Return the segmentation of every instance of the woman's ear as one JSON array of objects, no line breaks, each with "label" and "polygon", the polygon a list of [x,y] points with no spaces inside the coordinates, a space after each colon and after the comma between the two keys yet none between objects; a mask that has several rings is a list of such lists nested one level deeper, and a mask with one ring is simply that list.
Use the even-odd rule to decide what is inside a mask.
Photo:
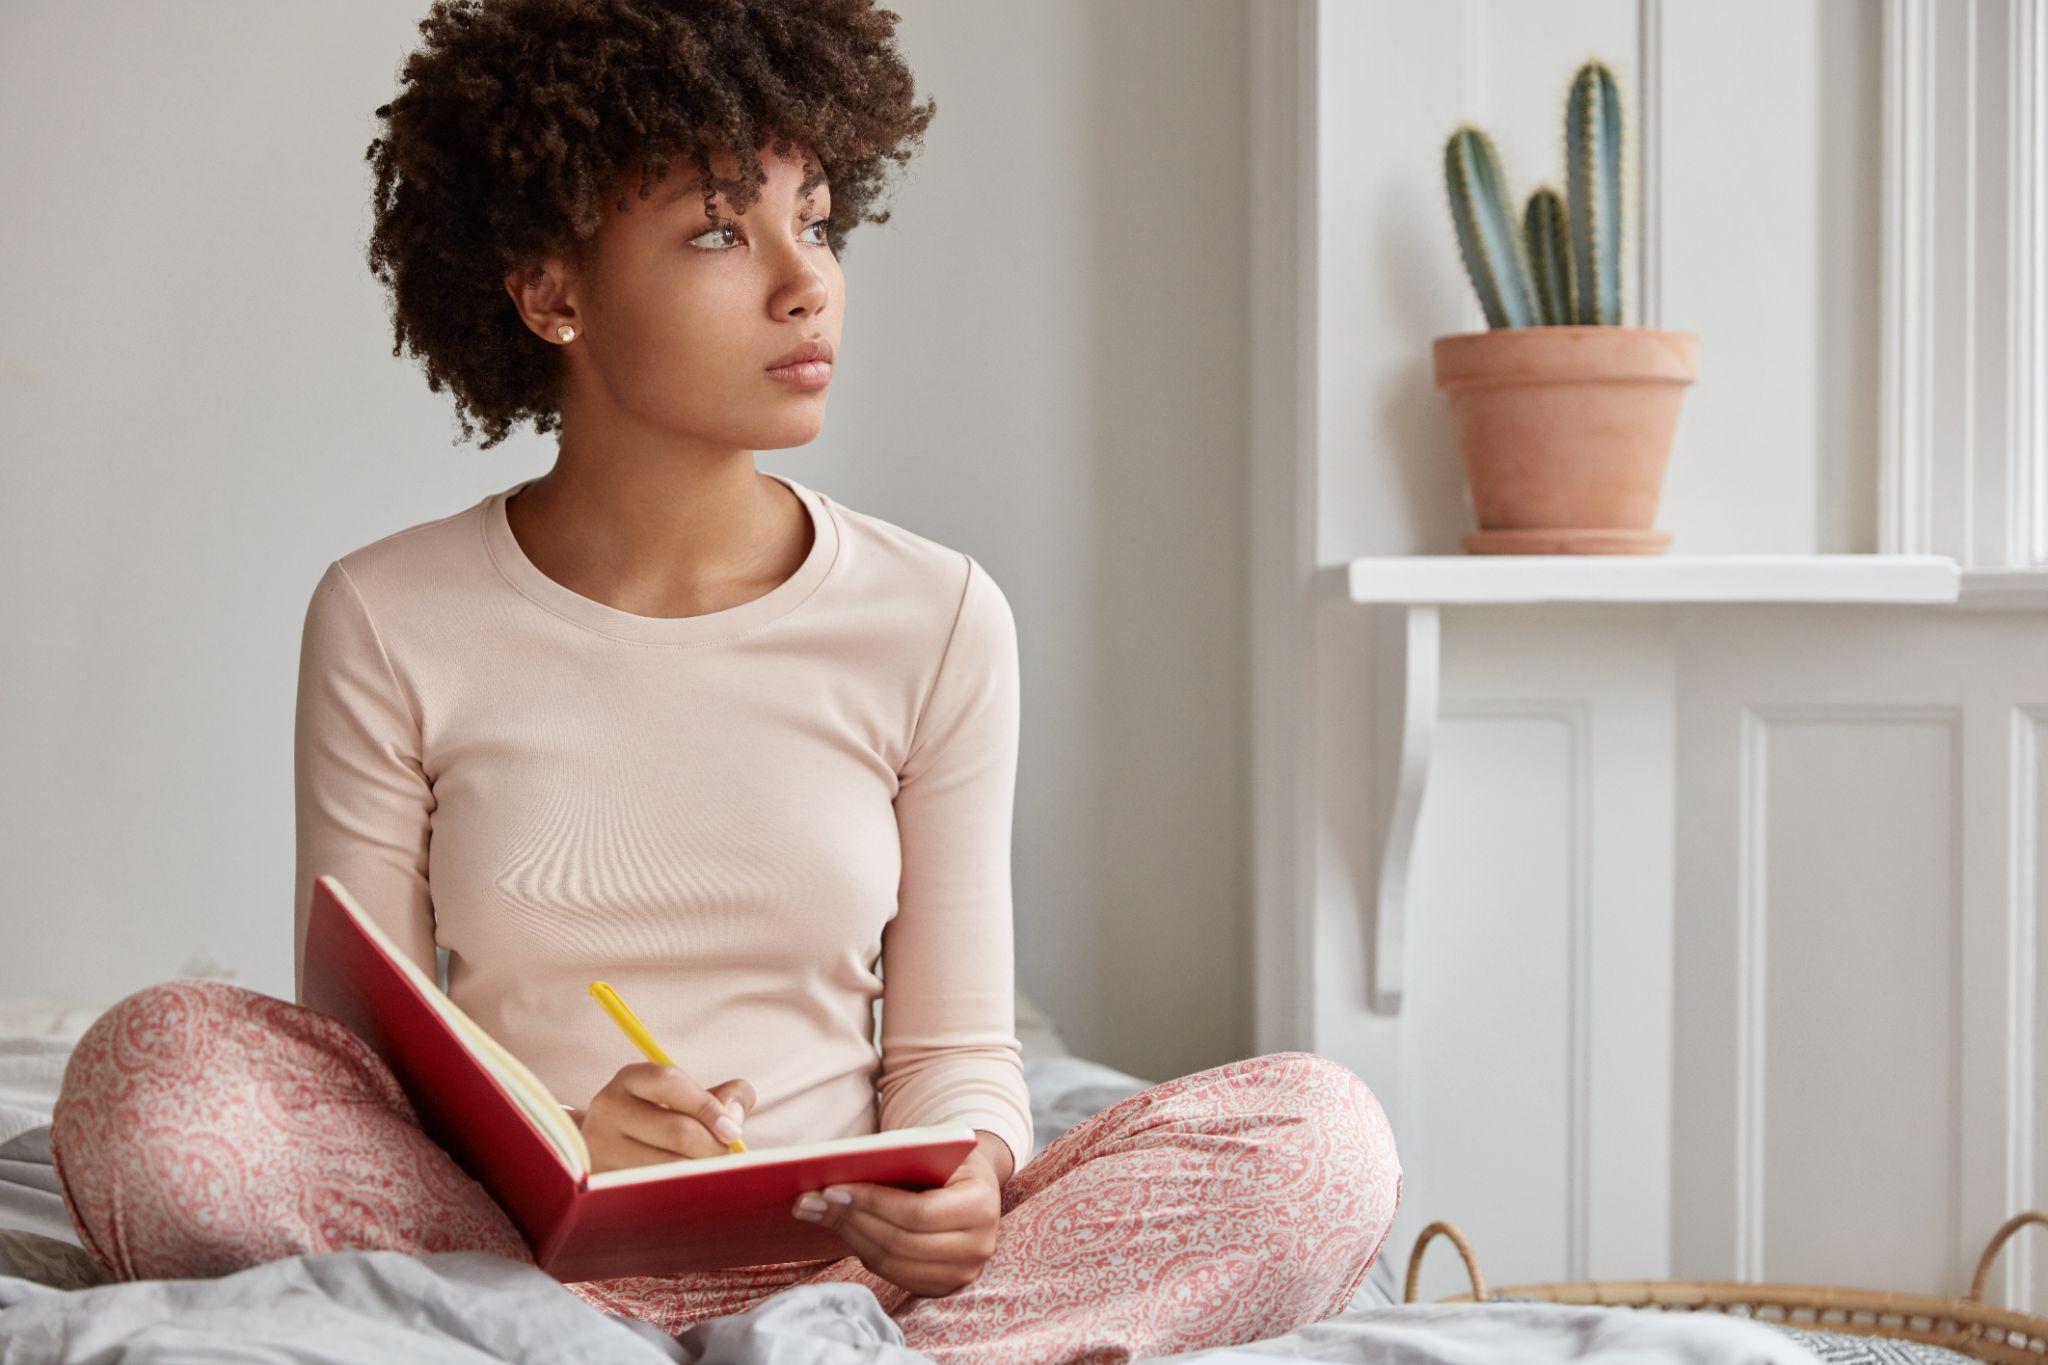
[{"label": "woman's ear", "polygon": [[506,272],[502,282],[524,325],[546,340],[558,340],[558,328],[564,323],[581,328],[573,306],[567,296],[566,277],[561,264],[551,258],[541,262],[515,268]]}]

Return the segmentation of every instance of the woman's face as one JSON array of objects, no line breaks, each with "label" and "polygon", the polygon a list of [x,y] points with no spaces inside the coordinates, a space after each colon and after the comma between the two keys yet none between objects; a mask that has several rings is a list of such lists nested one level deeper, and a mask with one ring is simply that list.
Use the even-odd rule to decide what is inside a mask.
[{"label": "woman's face", "polygon": [[[844,276],[826,237],[831,188],[816,169],[806,187],[802,160],[760,151],[767,182],[746,214],[735,214],[722,194],[707,217],[695,167],[679,160],[645,200],[638,198],[639,167],[630,168],[607,201],[589,265],[581,275],[551,259],[543,294],[527,297],[546,314],[528,313],[540,335],[552,341],[560,321],[575,325],[576,336],[562,348],[566,367],[562,404],[564,424],[690,440],[721,448],[756,450],[804,445],[819,434],[828,388],[790,383],[767,374],[771,363],[801,342],[820,337],[837,353],[844,302]],[[738,157],[725,151],[711,156],[718,177],[738,175]]]}]

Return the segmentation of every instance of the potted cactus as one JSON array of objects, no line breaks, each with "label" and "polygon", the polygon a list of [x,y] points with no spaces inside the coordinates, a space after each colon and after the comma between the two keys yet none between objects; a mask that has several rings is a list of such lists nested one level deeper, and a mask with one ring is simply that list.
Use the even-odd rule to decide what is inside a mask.
[{"label": "potted cactus", "polygon": [[1467,123],[1454,130],[1443,153],[1450,208],[1464,265],[1488,321],[1487,331],[1440,336],[1432,343],[1436,383],[1446,392],[1464,465],[1467,490],[1479,529],[1461,538],[1469,553],[1663,553],[1672,535],[1652,527],[1684,390],[1696,377],[1699,343],[1694,333],[1622,325],[1622,117],[1615,80],[1606,64],[1590,59],[1575,73],[1566,103],[1566,195],[1545,184],[1530,195],[1518,228],[1508,209],[1500,159],[1486,133]]}]

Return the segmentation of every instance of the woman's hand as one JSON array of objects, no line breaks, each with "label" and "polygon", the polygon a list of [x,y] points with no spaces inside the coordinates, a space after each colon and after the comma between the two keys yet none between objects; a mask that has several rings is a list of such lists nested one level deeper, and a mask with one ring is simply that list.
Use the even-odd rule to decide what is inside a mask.
[{"label": "woman's hand", "polygon": [[[826,1187],[821,1198],[816,1192],[803,1195],[792,1212],[835,1230],[870,1271],[916,1294],[941,1297],[976,1280],[997,1246],[1001,1204],[1001,1187],[1010,1163],[1007,1145],[994,1135],[983,1133],[980,1142],[942,1186],[924,1191],[908,1191],[875,1183],[849,1182]],[[991,1143],[1001,1152],[991,1156]]]},{"label": "woman's hand", "polygon": [[706,1090],[679,1068],[644,1061],[623,1066],[583,1111],[572,1111],[590,1151],[593,1171],[726,1154],[729,1140],[738,1138],[746,1115],[756,1103],[755,1089],[745,1080],[732,1078]]}]

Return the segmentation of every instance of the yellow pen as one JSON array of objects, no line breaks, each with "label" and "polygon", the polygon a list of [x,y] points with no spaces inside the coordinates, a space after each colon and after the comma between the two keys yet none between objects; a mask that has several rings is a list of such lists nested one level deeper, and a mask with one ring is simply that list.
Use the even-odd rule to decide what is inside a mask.
[{"label": "yellow pen", "polygon": [[[594,980],[590,985],[589,993],[594,996],[621,1029],[649,1059],[659,1065],[676,1065],[609,983]],[[743,1153],[748,1150],[742,1141],[735,1139],[727,1145],[730,1152]]]}]

